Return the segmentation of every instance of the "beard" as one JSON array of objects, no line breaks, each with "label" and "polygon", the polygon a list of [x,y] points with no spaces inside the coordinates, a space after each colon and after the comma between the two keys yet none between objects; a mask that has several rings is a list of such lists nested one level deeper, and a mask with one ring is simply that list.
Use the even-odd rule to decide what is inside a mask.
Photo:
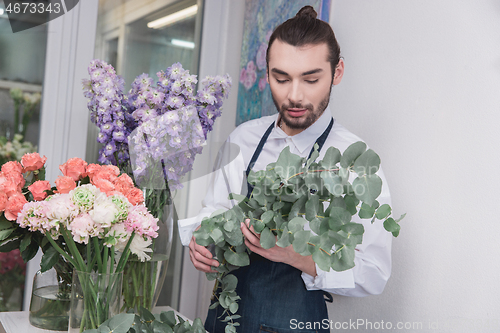
[{"label": "beard", "polygon": [[[291,129],[300,129],[304,130],[313,124],[324,112],[329,103],[332,88],[330,86],[330,90],[328,93],[321,101],[315,110],[312,104],[303,105],[299,103],[281,104],[283,105],[279,106],[273,95],[272,97],[273,101],[280,115],[282,120],[287,127]],[[300,108],[307,109],[306,116],[305,118],[299,118],[289,117],[285,110],[290,108]]]}]

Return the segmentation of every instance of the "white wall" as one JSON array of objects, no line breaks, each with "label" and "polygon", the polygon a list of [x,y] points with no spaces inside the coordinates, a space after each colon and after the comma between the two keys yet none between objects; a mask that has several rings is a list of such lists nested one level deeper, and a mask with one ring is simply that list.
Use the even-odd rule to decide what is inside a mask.
[{"label": "white wall", "polygon": [[[500,158],[496,151],[500,138],[497,128],[500,121],[500,2],[493,0],[459,1],[403,0],[332,0],[331,22],[341,46],[346,65],[343,82],[335,87],[332,97],[332,111],[339,122],[366,140],[373,149],[380,154],[393,197],[393,207],[396,215],[406,212],[408,216],[402,222],[401,235],[393,241],[393,272],[383,295],[357,299],[337,296],[329,307],[330,318],[334,324],[371,322],[372,328],[362,325],[355,328],[360,331],[435,332],[500,332],[500,288],[497,282],[500,271],[500,249],[497,239],[500,234],[500,224],[494,213],[500,197],[497,187],[500,183]],[[203,36],[211,35],[212,46],[202,45],[201,76],[212,67],[214,74],[229,71],[233,78],[235,86],[211,137],[213,141],[223,141],[234,127],[244,0],[207,0],[206,4],[214,13],[219,9],[222,16],[205,16]],[[212,146],[198,168],[210,168],[209,155],[217,153]],[[394,324],[391,330],[381,330],[382,322]],[[197,316],[204,316],[204,304],[198,304]],[[407,325],[407,329],[394,329],[398,322]],[[200,197],[204,189],[201,183],[195,190]],[[195,202],[196,194],[191,193],[190,203]]]},{"label": "white wall", "polygon": [[333,1],[331,22],[340,44],[346,64],[344,79],[333,94],[333,114],[340,122],[363,138],[380,154],[393,197],[393,206],[397,213],[408,213],[402,224],[401,235],[393,241],[393,273],[383,294],[362,299],[337,298],[329,308],[330,318],[339,323],[364,319],[373,322],[421,322],[423,328],[399,331],[432,332],[500,332],[500,291],[498,280],[500,269],[498,238],[500,234],[500,224],[495,212],[500,196],[498,191],[500,159],[498,153],[500,112],[500,2],[493,0],[460,1],[452,0]]}]

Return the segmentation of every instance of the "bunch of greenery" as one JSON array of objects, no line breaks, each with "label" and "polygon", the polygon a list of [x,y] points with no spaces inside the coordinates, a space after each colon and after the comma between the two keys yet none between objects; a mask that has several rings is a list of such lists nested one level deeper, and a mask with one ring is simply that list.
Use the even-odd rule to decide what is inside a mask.
[{"label": "bunch of greenery", "polygon": [[98,328],[84,331],[84,333],[206,333],[202,323],[198,317],[192,324],[178,316],[176,317],[173,311],[165,311],[160,314],[153,314],[146,309],[141,307],[138,314],[130,313],[123,313],[115,316],[102,323]]},{"label": "bunch of greenery", "polygon": [[[392,208],[387,204],[379,205],[377,199],[381,193],[382,180],[376,173],[379,169],[380,157],[363,142],[356,142],[348,147],[342,155],[337,148],[329,147],[322,161],[315,162],[319,155],[317,148],[308,160],[291,153],[288,146],[281,152],[277,161],[268,165],[265,170],[249,173],[248,182],[254,186],[249,198],[231,193],[230,198],[239,201],[238,205],[222,213],[216,212],[209,218],[203,220],[200,227],[194,234],[197,244],[204,246],[214,245],[215,258],[219,261],[218,273],[206,274],[210,280],[217,279],[213,295],[218,299],[210,307],[216,307],[220,304],[225,310],[221,317],[227,323],[226,332],[235,332],[239,297],[236,293],[237,278],[228,273],[240,267],[250,265],[249,254],[239,224],[248,218],[256,233],[260,233],[260,245],[267,250],[275,246],[286,247],[292,245],[295,252],[305,256],[311,255],[315,263],[323,270],[343,271],[354,267],[355,246],[362,243],[364,225],[351,221],[356,213],[361,219],[382,220],[385,229],[396,237],[400,230],[399,222],[404,216],[397,219],[391,218]],[[303,230],[308,223],[310,230]],[[215,293],[220,288],[220,294]]]}]

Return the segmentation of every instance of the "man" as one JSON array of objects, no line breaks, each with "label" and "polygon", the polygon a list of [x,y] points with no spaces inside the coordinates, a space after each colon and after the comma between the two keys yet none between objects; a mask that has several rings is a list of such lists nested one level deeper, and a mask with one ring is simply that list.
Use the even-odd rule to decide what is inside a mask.
[{"label": "man", "polygon": [[[281,151],[288,145],[292,153],[307,157],[316,142],[324,145],[320,152],[319,161],[329,146],[334,146],[343,152],[350,144],[361,140],[334,121],[328,106],[332,86],[340,83],[344,72],[344,63],[340,56],[340,49],[330,26],[316,18],[316,13],[312,7],[306,6],[293,18],[280,25],[271,36],[267,53],[267,67],[268,81],[278,114],[246,122],[238,127],[227,139],[227,143],[239,145],[241,152],[237,159],[227,166],[220,165],[215,175],[205,199],[203,211],[194,219],[180,221],[181,237],[185,246],[189,242],[191,260],[197,269],[204,272],[212,272],[211,266],[219,266],[209,250],[197,244],[194,238],[188,239],[203,217],[221,208],[228,209],[234,204],[227,197],[230,192],[239,193],[245,180],[244,171],[265,169],[266,165],[276,161]],[[391,235],[385,231],[380,223],[372,224],[368,221],[360,220],[365,228],[363,243],[356,248],[355,267],[345,272],[321,271],[310,256],[302,256],[294,252],[292,246],[286,248],[276,247],[266,250],[260,246],[259,237],[243,220],[241,226],[247,247],[252,251],[251,264],[233,272],[238,278],[237,294],[241,297],[238,313],[242,315],[238,332],[287,332],[312,326],[312,331],[329,332],[328,315],[324,297],[331,293],[349,296],[362,296],[381,293],[390,274],[391,264]],[[217,318],[222,312],[220,307],[209,311],[205,326],[209,332],[223,332],[225,324]],[[390,203],[389,189],[384,185],[378,200],[381,204]],[[378,174],[386,185],[384,174],[380,169]],[[222,156],[228,155],[227,148],[222,148]]]}]

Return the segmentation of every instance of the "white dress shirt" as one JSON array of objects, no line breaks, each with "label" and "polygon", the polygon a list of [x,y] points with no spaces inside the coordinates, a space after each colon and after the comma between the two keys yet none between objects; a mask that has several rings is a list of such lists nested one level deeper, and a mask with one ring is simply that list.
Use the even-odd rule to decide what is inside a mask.
[{"label": "white dress shirt", "polygon": [[[245,172],[252,156],[258,144],[268,127],[279,118],[277,114],[245,122],[237,127],[230,135],[225,144],[220,150],[207,193],[203,202],[203,208],[196,217],[179,220],[179,231],[183,245],[188,246],[193,232],[200,224],[203,217],[209,216],[214,212],[221,209],[226,210],[238,203],[228,199],[229,193],[246,194],[247,189]],[[355,214],[353,221],[364,225],[365,231],[362,244],[356,247],[354,268],[341,272],[331,270],[327,272],[323,271],[316,265],[317,277],[302,273],[302,278],[308,290],[323,290],[334,294],[359,297],[374,294],[380,294],[383,290],[391,272],[391,253],[392,235],[384,229],[382,221],[377,220],[372,225],[370,219],[361,219]],[[331,112],[328,107],[321,117],[312,125],[297,135],[289,136],[277,126],[273,128],[265,145],[252,170],[263,170],[268,164],[277,161],[280,152],[288,145],[291,152],[303,157],[307,157],[317,139],[325,130],[328,126],[331,118]],[[351,143],[363,141],[335,121],[332,129],[321,151],[317,161],[323,159],[324,154],[331,145],[343,152]],[[383,183],[381,195],[376,199],[381,204],[391,204],[389,190],[382,169],[377,172]],[[352,175],[351,183],[356,176]]]}]

